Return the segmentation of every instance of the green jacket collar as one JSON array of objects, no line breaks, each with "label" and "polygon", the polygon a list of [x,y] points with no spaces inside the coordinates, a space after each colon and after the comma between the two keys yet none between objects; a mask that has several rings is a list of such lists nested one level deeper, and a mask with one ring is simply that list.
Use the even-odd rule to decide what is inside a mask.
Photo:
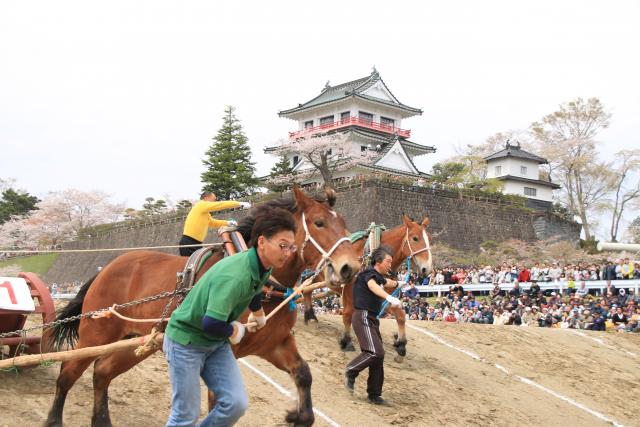
[{"label": "green jacket collar", "polygon": [[254,282],[259,282],[260,285],[264,285],[267,281],[270,275],[271,275],[272,269],[267,270],[267,272],[262,276],[264,277],[260,277],[259,272],[259,264],[258,255],[256,250],[253,246],[252,248],[248,249],[248,256],[251,273],[253,283]]}]

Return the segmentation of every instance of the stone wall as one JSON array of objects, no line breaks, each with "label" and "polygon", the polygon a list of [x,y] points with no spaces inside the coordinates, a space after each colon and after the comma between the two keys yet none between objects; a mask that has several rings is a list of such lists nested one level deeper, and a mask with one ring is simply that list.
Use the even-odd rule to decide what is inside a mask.
[{"label": "stone wall", "polygon": [[[429,230],[433,237],[434,243],[443,242],[452,247],[476,252],[480,244],[488,240],[501,241],[513,238],[527,241],[544,240],[558,235],[564,240],[579,242],[580,225],[556,217],[547,212],[534,211],[524,203],[520,205],[497,199],[461,194],[455,191],[369,181],[339,188],[335,210],[344,217],[350,231],[365,229],[371,221],[392,227],[400,223],[403,213],[419,221],[426,215],[430,218]],[[101,233],[95,237],[66,244],[65,249],[125,248],[130,247],[172,245],[177,243],[181,235],[184,216],[177,216],[147,224],[132,226],[123,223],[111,231]],[[92,252],[79,254],[62,254],[44,278],[49,281],[61,282],[88,279],[96,273],[99,266],[103,266],[122,252]],[[237,210],[229,212],[216,214],[217,218],[241,218],[246,212]],[[215,241],[217,233],[209,233],[208,242]],[[166,252],[177,254],[177,249],[165,249]]]}]

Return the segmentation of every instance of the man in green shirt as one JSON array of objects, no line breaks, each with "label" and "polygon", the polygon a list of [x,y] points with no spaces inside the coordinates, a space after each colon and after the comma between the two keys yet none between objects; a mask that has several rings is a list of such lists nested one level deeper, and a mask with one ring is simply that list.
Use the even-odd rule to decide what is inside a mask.
[{"label": "man in green shirt", "polygon": [[199,426],[229,426],[235,424],[247,409],[248,399],[241,375],[230,345],[240,343],[245,333],[245,326],[237,320],[244,310],[251,309],[248,323],[255,322],[258,326],[246,327],[251,333],[265,326],[266,320],[261,304],[261,291],[273,268],[281,268],[297,250],[295,243],[295,222],[290,212],[277,208],[259,207],[256,211],[250,250],[222,259],[205,273],[178,308],[173,313],[167,325],[163,349],[168,362],[172,389],[172,410],[166,426],[195,426],[200,414],[200,389],[199,378],[202,377],[207,386],[216,395],[216,405]]}]

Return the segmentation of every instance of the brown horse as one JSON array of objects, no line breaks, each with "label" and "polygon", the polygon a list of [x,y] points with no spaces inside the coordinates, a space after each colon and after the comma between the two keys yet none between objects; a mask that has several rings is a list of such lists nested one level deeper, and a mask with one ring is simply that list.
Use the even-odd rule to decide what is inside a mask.
[{"label": "brown horse", "polygon": [[[429,220],[427,216],[420,225],[403,214],[402,224],[392,229],[384,231],[381,235],[381,244],[389,247],[393,253],[392,269],[395,271],[407,258],[411,258],[411,267],[414,272],[429,274],[432,269],[432,259],[428,233],[426,231]],[[353,312],[353,281],[346,283],[343,288],[329,286],[330,290],[342,296],[344,333],[340,341],[340,346],[343,351],[354,351],[351,335],[351,320]],[[387,311],[394,315],[398,326],[398,332],[394,344],[395,349],[400,357],[404,357],[406,353],[406,314],[401,307],[394,308],[387,304]],[[305,320],[312,318],[318,321],[313,314],[311,293],[306,291],[304,295],[305,309]],[[362,259],[366,239],[361,239],[352,244]],[[393,290],[389,289],[389,293]]]},{"label": "brown horse", "polygon": [[[283,268],[273,272],[282,285],[293,287],[304,268],[316,268],[330,247],[330,257],[325,257],[329,277],[339,281],[350,281],[358,268],[357,254],[349,241],[335,244],[347,235],[344,220],[331,209],[335,201],[335,194],[328,190],[326,202],[315,201],[295,187],[293,199],[280,199],[267,202],[268,205],[285,208],[292,212],[297,225],[296,242],[300,249]],[[78,295],[58,317],[59,319],[164,292],[174,290],[176,285],[176,273],[183,270],[187,258],[149,251],[138,251],[124,254],[110,263],[93,279],[85,284]],[[290,374],[297,387],[299,398],[297,408],[287,414],[286,420],[297,425],[310,426],[314,420],[310,391],[312,379],[309,367],[299,354],[291,330],[296,322],[297,312],[285,308],[276,313],[263,329],[254,334],[247,334],[240,344],[233,346],[235,357],[257,355]],[[58,377],[55,397],[46,422],[47,427],[62,425],[63,408],[68,391],[91,363],[95,360],[93,377],[94,403],[92,426],[111,426],[108,404],[108,388],[111,381],[149,356],[137,356],[130,350],[95,359],[75,360],[63,363]],[[54,332],[58,340],[78,338],[77,347],[95,346],[117,341],[127,337],[150,334],[152,325],[148,323],[134,323],[115,318],[82,318],[79,322],[62,325]],[[153,302],[132,306],[123,310],[123,315],[134,318],[158,318],[168,301],[158,300]],[[251,213],[241,220],[238,228],[248,243],[255,218]],[[211,257],[200,271],[200,276],[223,256],[220,252]],[[279,301],[264,302],[265,312],[270,313]],[[242,321],[246,321],[248,311],[242,315]]]}]

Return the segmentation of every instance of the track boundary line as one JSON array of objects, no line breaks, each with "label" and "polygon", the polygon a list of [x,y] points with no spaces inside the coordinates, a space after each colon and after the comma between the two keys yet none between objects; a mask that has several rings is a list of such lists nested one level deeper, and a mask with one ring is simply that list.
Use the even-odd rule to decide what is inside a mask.
[{"label": "track boundary line", "polygon": [[[282,394],[292,400],[297,400],[293,393],[282,386],[263,372],[248,362],[243,358],[237,360],[247,367],[271,385]],[[341,427],[340,425],[320,410],[314,407],[313,411],[330,425],[333,427]]]},{"label": "track boundary line", "polygon": [[485,359],[471,351],[451,344],[435,334],[425,329],[407,323],[407,326],[428,336],[439,343],[462,353],[478,361],[494,367],[507,375],[512,377],[528,385],[532,386],[572,405],[582,410],[603,421],[608,422],[617,427],[624,427],[624,425],[576,401],[553,390],[539,384],[527,378],[515,374],[511,374],[505,367],[491,362]]},{"label": "track boundary line", "polygon": [[582,332],[571,329],[570,331],[574,334],[583,337],[590,339],[607,348],[620,352],[626,353],[626,354],[636,358],[639,356],[636,353],[626,350],[618,348],[610,344],[599,338],[590,336]]}]

